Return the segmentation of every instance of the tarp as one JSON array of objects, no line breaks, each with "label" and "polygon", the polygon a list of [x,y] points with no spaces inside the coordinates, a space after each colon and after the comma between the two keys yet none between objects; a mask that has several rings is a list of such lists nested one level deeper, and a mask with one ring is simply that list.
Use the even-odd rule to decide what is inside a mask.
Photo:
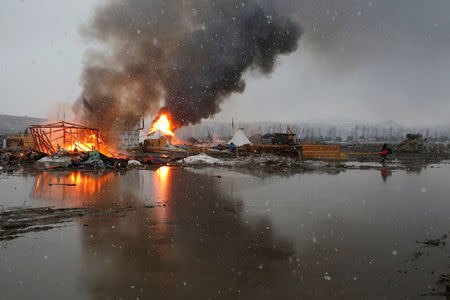
[{"label": "tarp", "polygon": [[89,153],[89,157],[88,159],[89,161],[94,160],[99,160],[101,159],[100,154],[98,151],[90,151]]},{"label": "tarp", "polygon": [[232,144],[231,143],[239,147],[248,144],[252,144],[245,134],[241,129],[239,129],[228,143],[228,144]]}]

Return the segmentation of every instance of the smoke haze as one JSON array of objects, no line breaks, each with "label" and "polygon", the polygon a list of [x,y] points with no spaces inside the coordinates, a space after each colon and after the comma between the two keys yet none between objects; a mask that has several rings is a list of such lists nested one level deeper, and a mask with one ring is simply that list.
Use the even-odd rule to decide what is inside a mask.
[{"label": "smoke haze", "polygon": [[149,113],[155,113],[163,102],[163,111],[168,112],[177,127],[197,123],[219,112],[221,102],[233,93],[242,93],[246,87],[242,76],[247,71],[269,74],[274,68],[277,56],[281,54],[288,54],[296,50],[302,31],[300,25],[271,5],[252,0],[238,1],[225,0],[212,2],[199,0],[185,1],[109,1],[103,6],[99,7],[90,23],[82,28],[82,35],[102,44],[102,49],[92,50],[86,54],[85,67],[82,75],[83,95],[89,104],[79,99],[76,104],[76,109],[83,112],[86,121],[107,131],[130,128],[137,124],[139,118]]},{"label": "smoke haze", "polygon": [[[234,93],[224,102],[224,96],[214,104],[220,104],[221,112],[213,116],[215,120],[228,122],[236,115],[240,121],[272,121],[332,119],[380,121],[393,120],[406,126],[427,125],[449,125],[450,104],[448,79],[450,75],[450,0],[427,1],[423,0],[259,0],[257,5],[274,16],[302,25],[301,41],[295,54],[276,56],[276,66],[270,76],[259,76],[260,71],[252,72],[254,65],[248,67],[242,78],[246,81],[245,93]],[[174,50],[183,45],[182,40],[203,25],[221,19],[208,11],[219,11],[210,2],[154,1],[128,3],[124,1],[96,0],[61,1],[51,0],[29,1],[3,0],[0,12],[0,70],[1,112],[6,114],[45,116],[55,101],[71,102],[78,97],[77,119],[91,120],[113,127],[132,126],[137,115],[146,110],[154,116],[167,97],[168,70],[177,60]],[[82,105],[82,94],[100,112],[91,116]],[[214,1],[230,9],[235,2]],[[108,113],[121,110],[120,117]],[[81,36],[79,32],[80,24],[85,24]],[[87,46],[93,47],[83,56]],[[137,71],[125,72],[126,67]],[[210,16],[216,19],[203,21]],[[134,55],[143,52],[150,55]],[[145,42],[153,47],[144,47]],[[84,74],[79,85],[80,74]],[[142,34],[146,37],[142,44]]]}]

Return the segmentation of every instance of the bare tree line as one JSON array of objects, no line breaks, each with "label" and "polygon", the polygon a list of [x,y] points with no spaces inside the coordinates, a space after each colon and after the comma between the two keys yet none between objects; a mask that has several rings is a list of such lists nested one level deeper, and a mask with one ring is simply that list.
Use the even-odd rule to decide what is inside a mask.
[{"label": "bare tree line", "polygon": [[[398,141],[403,140],[408,133],[420,133],[429,140],[433,142],[448,142],[450,135],[450,128],[440,127],[407,127],[383,124],[350,124],[332,125],[320,123],[292,122],[258,122],[248,123],[239,123],[235,128],[241,128],[250,137],[256,135],[263,135],[268,133],[281,132],[286,132],[288,127],[301,139],[308,139],[332,141],[356,141],[360,140],[379,141]],[[233,135],[233,129],[230,123],[220,122],[203,122],[202,124],[183,127],[177,130],[177,136],[184,138],[194,137],[201,140],[215,138],[227,139]]]}]

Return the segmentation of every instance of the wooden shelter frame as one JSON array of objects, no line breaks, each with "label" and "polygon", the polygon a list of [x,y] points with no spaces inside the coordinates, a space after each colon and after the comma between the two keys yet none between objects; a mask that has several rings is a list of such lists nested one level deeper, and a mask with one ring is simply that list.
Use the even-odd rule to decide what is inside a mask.
[{"label": "wooden shelter frame", "polygon": [[91,151],[100,149],[100,145],[103,143],[99,135],[99,131],[97,128],[93,128],[69,122],[62,121],[60,122],[43,125],[31,125],[29,128],[31,134],[33,138],[34,145],[34,149],[49,154],[55,154],[60,148],[64,148],[74,142],[85,143],[84,139],[88,136],[95,136],[95,140],[94,147],[92,147]]}]

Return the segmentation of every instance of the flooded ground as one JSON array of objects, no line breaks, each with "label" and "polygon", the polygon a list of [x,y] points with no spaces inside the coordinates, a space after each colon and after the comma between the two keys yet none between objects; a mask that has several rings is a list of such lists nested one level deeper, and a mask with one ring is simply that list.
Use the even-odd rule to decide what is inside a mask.
[{"label": "flooded ground", "polygon": [[[155,171],[133,170],[125,173],[107,172],[47,172],[32,174],[0,175],[0,211],[51,206],[58,208],[83,208],[106,212],[102,214],[82,215],[60,220],[56,227],[43,231],[25,233],[11,240],[0,241],[0,299],[95,299],[240,298],[244,299],[301,298],[381,299],[428,298],[422,295],[444,290],[446,282],[437,283],[441,274],[450,273],[449,248],[445,243],[434,246],[417,242],[438,238],[445,242],[445,235],[450,229],[450,164],[446,162],[408,170],[370,169],[304,173],[287,175],[256,173],[250,171],[214,168],[199,169],[163,167]],[[57,185],[70,183],[76,186]]]}]

